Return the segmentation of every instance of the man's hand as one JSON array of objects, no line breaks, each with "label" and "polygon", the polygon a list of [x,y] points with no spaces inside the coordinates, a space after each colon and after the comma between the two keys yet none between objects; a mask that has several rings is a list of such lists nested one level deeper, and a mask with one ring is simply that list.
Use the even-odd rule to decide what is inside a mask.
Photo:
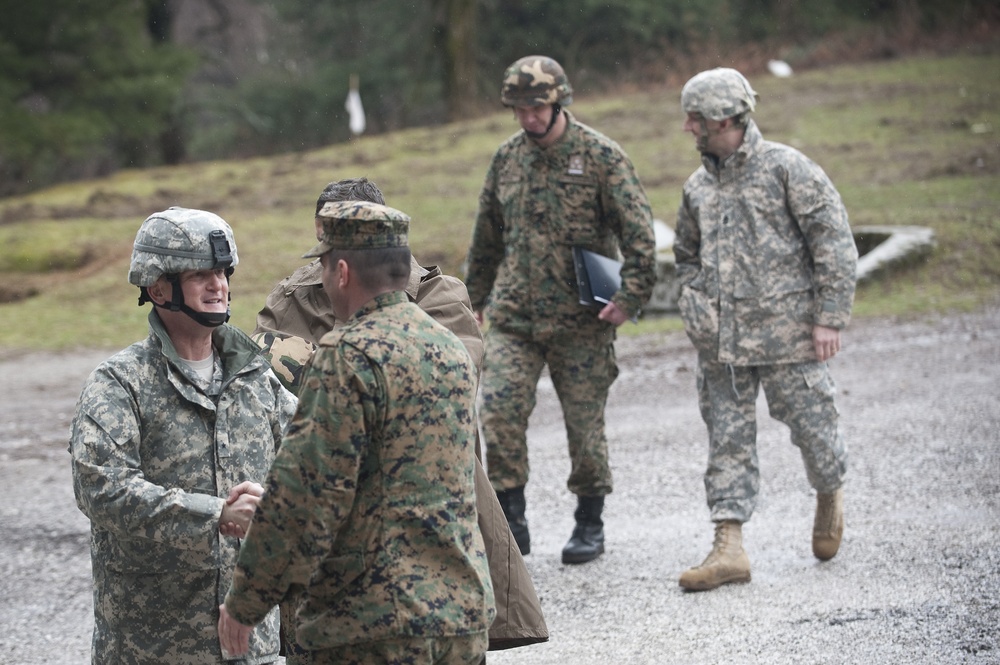
[{"label": "man's hand", "polygon": [[839,329],[817,325],[813,325],[812,338],[817,359],[821,362],[827,361],[839,352],[841,347],[840,334]]},{"label": "man's hand", "polygon": [[611,323],[616,326],[619,326],[628,320],[628,316],[613,302],[608,302],[601,310],[598,316],[600,320]]},{"label": "man's hand", "polygon": [[249,638],[254,626],[246,626],[231,617],[224,604],[219,606],[220,610],[220,616],[218,626],[219,639],[223,652],[227,657],[245,655],[249,650]]},{"label": "man's hand", "polygon": [[484,322],[484,316],[482,310],[475,310],[474,313],[475,318],[479,326],[482,327]]},{"label": "man's hand", "polygon": [[241,538],[245,537],[257,506],[264,491],[263,487],[259,484],[251,481],[245,481],[231,489],[227,502],[223,508],[219,523],[220,534],[227,536]]}]

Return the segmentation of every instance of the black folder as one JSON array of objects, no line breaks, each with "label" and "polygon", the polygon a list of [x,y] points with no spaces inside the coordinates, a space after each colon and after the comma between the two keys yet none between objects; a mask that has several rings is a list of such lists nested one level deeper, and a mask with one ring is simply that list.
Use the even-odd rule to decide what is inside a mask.
[{"label": "black folder", "polygon": [[608,303],[621,286],[620,270],[622,266],[622,262],[616,260],[579,247],[573,247],[574,265],[578,288],[579,302],[584,305],[600,307]]}]

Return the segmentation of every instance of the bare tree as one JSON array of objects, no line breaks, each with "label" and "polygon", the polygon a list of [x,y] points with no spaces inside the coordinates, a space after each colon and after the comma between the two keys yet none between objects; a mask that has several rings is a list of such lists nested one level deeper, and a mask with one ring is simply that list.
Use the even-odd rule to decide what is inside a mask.
[{"label": "bare tree", "polygon": [[431,0],[434,18],[434,41],[438,52],[442,54],[445,98],[449,111],[449,120],[457,120],[473,114],[476,109],[477,77],[476,54],[476,16],[477,4],[476,0]]}]

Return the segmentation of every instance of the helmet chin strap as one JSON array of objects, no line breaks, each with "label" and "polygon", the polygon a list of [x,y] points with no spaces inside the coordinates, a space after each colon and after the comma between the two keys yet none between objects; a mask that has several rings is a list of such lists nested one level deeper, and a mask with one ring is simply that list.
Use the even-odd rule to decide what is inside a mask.
[{"label": "helmet chin strap", "polygon": [[531,138],[537,140],[542,139],[550,133],[562,110],[562,106],[558,103],[552,104],[552,114],[548,125],[545,131],[540,133],[536,132],[531,132],[525,129],[525,133]]},{"label": "helmet chin strap", "polygon": [[[182,312],[201,325],[214,328],[220,326],[228,321],[231,315],[231,308],[227,305],[226,313],[208,312],[197,312],[184,303],[183,293],[178,275],[168,275],[167,280],[172,284],[172,296],[170,301],[162,304],[152,301],[155,306],[174,311]],[[227,269],[227,283],[230,273]],[[142,298],[139,303],[142,304]]]},{"label": "helmet chin strap", "polygon": [[227,305],[226,313],[218,313],[198,312],[183,304],[178,309],[200,324],[204,326],[213,328],[218,327],[227,322],[230,318],[231,314],[231,308]]},{"label": "helmet chin strap", "polygon": [[708,147],[709,131],[706,118],[702,115],[699,119],[699,121],[701,128],[701,135],[697,138],[696,145],[697,149],[703,154],[708,154]]}]

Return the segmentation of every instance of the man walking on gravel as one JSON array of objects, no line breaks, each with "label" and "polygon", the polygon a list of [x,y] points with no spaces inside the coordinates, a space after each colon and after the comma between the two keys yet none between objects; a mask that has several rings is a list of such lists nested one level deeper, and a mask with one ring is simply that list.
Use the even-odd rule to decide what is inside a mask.
[{"label": "man walking on gravel", "polygon": [[687,333],[699,352],[697,381],[700,410],[709,432],[709,459],[704,481],[715,534],[713,549],[703,563],[684,572],[678,583],[687,590],[708,590],[725,583],[750,581],[750,562],[742,546],[742,526],[753,514],[759,487],[755,413],[756,398],[762,385],[772,417],[790,426],[792,443],[800,449],[810,483],[818,495],[811,545],[815,556],[824,561],[837,555],[844,527],[842,488],[848,455],[839,430],[834,383],[826,362],[841,350],[841,330],[848,324],[854,296],[857,252],[845,209],[837,190],[820,167],[792,147],[765,140],[751,117],[758,95],[735,69],[719,68],[697,74],[683,87],[684,130],[694,135],[703,165],[686,181],[678,214],[675,240],[676,274],[682,286],[679,304]]}]

